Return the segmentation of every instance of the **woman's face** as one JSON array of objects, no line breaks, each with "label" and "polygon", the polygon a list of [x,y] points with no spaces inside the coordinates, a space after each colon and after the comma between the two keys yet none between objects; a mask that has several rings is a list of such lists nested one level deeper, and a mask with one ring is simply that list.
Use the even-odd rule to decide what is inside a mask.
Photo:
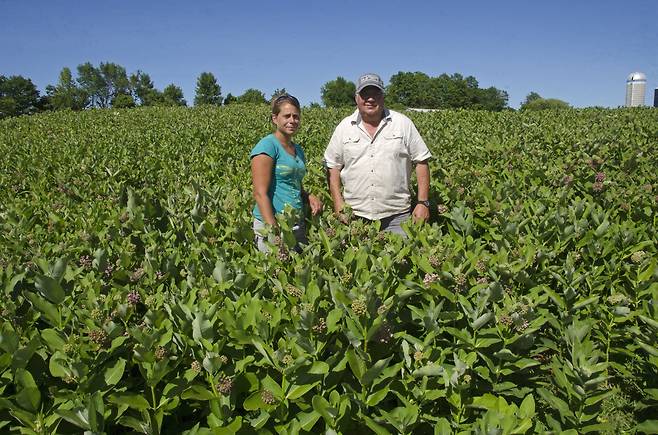
[{"label": "woman's face", "polygon": [[298,129],[300,125],[300,112],[295,106],[289,103],[284,103],[280,106],[280,110],[278,114],[272,114],[272,121],[277,126],[277,130],[287,136],[294,134]]}]

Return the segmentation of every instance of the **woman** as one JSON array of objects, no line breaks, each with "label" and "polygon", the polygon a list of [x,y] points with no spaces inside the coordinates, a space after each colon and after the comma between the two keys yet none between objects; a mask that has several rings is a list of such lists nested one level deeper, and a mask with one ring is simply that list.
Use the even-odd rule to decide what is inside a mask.
[{"label": "woman", "polygon": [[253,228],[255,233],[257,246],[260,251],[265,252],[269,250],[261,233],[263,229],[269,226],[277,228],[276,214],[281,213],[287,205],[299,213],[299,223],[292,228],[298,244],[307,242],[303,210],[304,201],[308,201],[312,215],[317,215],[322,209],[322,204],[317,197],[310,195],[303,190],[302,180],[306,172],[306,162],[304,154],[300,146],[292,142],[292,137],[300,127],[300,105],[298,100],[291,95],[283,94],[273,100],[271,119],[276,128],[275,132],[260,140],[250,153],[253,188],[253,194],[256,204],[253,210],[254,218]]}]

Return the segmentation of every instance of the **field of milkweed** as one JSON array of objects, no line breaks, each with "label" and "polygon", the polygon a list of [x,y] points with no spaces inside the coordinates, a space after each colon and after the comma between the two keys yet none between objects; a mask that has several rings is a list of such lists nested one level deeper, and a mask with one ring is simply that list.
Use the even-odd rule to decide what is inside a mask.
[{"label": "field of milkweed", "polygon": [[431,223],[407,226],[408,239],[383,233],[359,220],[344,226],[332,216],[321,156],[336,123],[350,112],[328,109],[304,109],[298,139],[309,161],[304,186],[326,202],[323,215],[309,219],[309,241],[300,254],[288,249],[292,240],[286,216],[281,217],[282,243],[269,254],[258,253],[253,244],[251,184],[248,153],[255,143],[271,130],[267,107],[237,105],[218,108],[148,108],[51,113],[0,120],[0,431],[10,433],[283,434],[658,433],[658,109],[590,109],[536,112],[447,111],[409,114],[432,151]]}]

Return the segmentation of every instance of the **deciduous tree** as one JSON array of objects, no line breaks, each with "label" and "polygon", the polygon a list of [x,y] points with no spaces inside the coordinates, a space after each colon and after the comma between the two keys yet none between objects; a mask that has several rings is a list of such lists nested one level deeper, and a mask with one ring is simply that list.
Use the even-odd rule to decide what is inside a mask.
[{"label": "deciduous tree", "polygon": [[39,98],[39,93],[32,81],[19,75],[8,77],[0,76],[0,118],[34,113],[37,109]]},{"label": "deciduous tree", "polygon": [[321,97],[323,102],[326,107],[336,107],[355,106],[356,104],[355,99],[356,87],[354,83],[346,80],[345,78],[339,76],[335,79],[324,84],[321,89]]},{"label": "deciduous tree", "polygon": [[237,102],[240,103],[265,104],[267,104],[264,93],[254,88],[251,88],[246,90],[243,94],[237,97]]},{"label": "deciduous tree", "polygon": [[49,98],[51,107],[55,110],[67,109],[76,110],[82,110],[89,104],[89,97],[84,90],[77,86],[71,71],[68,67],[64,67],[60,73],[58,84],[47,86],[46,91]]}]

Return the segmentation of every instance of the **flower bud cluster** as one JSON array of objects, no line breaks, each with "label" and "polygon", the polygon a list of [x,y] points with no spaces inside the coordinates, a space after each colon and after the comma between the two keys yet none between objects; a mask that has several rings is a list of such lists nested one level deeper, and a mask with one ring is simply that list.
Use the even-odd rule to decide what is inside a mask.
[{"label": "flower bud cluster", "polygon": [[261,399],[264,403],[268,405],[272,405],[276,403],[276,399],[272,392],[268,390],[262,390],[261,395]]},{"label": "flower bud cluster", "polygon": [[139,293],[135,290],[132,291],[127,294],[127,300],[129,304],[133,305],[137,305],[141,302],[141,298]]},{"label": "flower bud cluster", "polygon": [[221,394],[226,395],[230,394],[233,388],[233,382],[232,378],[223,374],[219,376],[219,381],[216,385],[216,388]]},{"label": "flower bud cluster", "polygon": [[433,283],[439,281],[440,277],[438,274],[432,273],[426,273],[425,278],[424,276],[423,282],[426,287],[428,287]]},{"label": "flower bud cluster", "polygon": [[100,346],[106,346],[109,338],[107,334],[104,330],[100,329],[96,329],[96,330],[89,331],[88,335],[90,340],[94,343]]},{"label": "flower bud cluster", "polygon": [[303,296],[304,292],[299,288],[291,284],[286,285],[286,290],[289,295],[299,298]]},{"label": "flower bud cluster", "polygon": [[312,327],[313,332],[317,334],[322,334],[326,332],[327,328],[325,318],[319,318],[317,323]]},{"label": "flower bud cluster", "polygon": [[351,306],[352,311],[358,316],[362,316],[366,314],[367,314],[367,305],[365,299],[361,298],[352,301]]},{"label": "flower bud cluster", "polygon": [[641,263],[645,256],[646,256],[646,252],[642,250],[634,252],[631,256],[631,261],[636,264]]}]

